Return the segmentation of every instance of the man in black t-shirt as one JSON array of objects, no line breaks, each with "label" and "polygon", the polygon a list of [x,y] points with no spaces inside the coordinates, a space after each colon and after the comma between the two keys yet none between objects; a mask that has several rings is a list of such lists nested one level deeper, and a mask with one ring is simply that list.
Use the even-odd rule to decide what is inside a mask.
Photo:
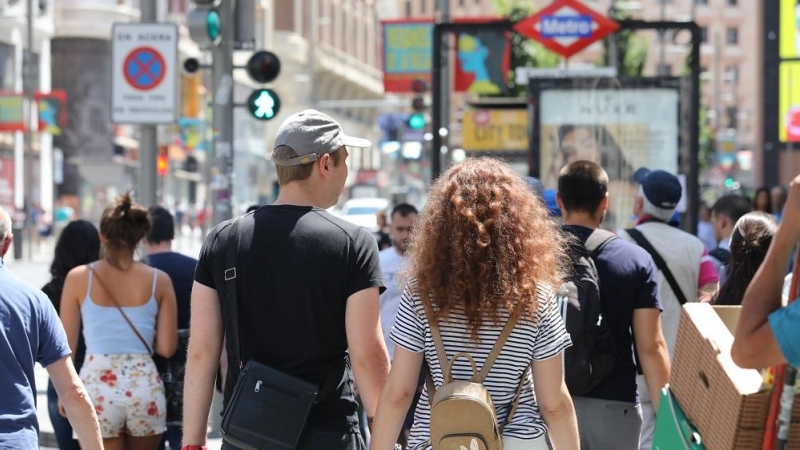
[{"label": "man in black t-shirt", "polygon": [[[337,122],[318,111],[306,110],[289,117],[279,128],[272,156],[281,188],[277,201],[245,216],[239,224],[236,269],[242,359],[257,361],[318,386],[319,395],[300,440],[299,449],[315,448],[361,450],[366,447],[359,432],[353,389],[354,375],[368,416],[373,418],[382,386],[388,374],[389,362],[379,320],[379,295],[384,289],[376,241],[367,230],[337,218],[324,210],[336,204],[347,177],[347,146],[364,148],[370,145],[368,141],[346,136]],[[232,221],[226,221],[212,230],[203,246],[196,272],[192,299],[191,334],[187,367],[183,444],[194,447],[205,445],[206,425],[223,335],[223,317],[229,317],[227,301],[220,302],[217,290],[224,287],[225,251],[234,242],[230,234]],[[226,406],[239,374],[239,361],[230,360],[224,387]],[[228,355],[236,355],[233,336],[227,336]]]},{"label": "man in black t-shirt", "polygon": [[171,358],[164,358],[154,354],[154,358],[165,385],[167,401],[167,430],[164,434],[159,449],[163,450],[168,441],[170,449],[180,449],[182,419],[184,370],[186,362],[191,294],[195,268],[198,260],[171,250],[175,232],[175,221],[171,213],[163,207],[155,206],[149,209],[152,225],[146,242],[147,264],[166,273],[171,279],[176,295],[178,329],[179,337],[177,350]]},{"label": "man in black t-shirt", "polygon": [[[658,399],[659,390],[668,382],[670,367],[666,343],[661,328],[660,317],[661,307],[656,266],[651,256],[639,247],[620,239],[611,239],[593,258],[598,274],[601,301],[605,309],[605,314],[615,339],[616,355],[613,370],[610,375],[585,396],[573,396],[580,434],[581,448],[585,450],[638,450],[642,415],[637,394],[636,369],[632,347],[635,343],[637,356],[653,398]],[[608,176],[599,165],[588,161],[576,161],[562,168],[558,180],[558,204],[563,213],[564,231],[585,242],[603,220],[608,206]]]}]

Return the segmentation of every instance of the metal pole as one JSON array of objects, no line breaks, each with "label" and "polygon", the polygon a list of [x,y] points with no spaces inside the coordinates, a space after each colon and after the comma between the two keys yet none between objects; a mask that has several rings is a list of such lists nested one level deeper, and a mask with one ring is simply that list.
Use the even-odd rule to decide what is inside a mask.
[{"label": "metal pole", "polygon": [[435,24],[433,32],[433,47],[432,88],[432,118],[431,179],[431,184],[437,179],[441,172],[441,155],[442,137],[438,131],[441,127],[442,121],[442,99],[440,95],[442,80],[442,73],[441,66],[447,64],[446,60],[442,60],[442,44],[443,24]]},{"label": "metal pole", "polygon": [[700,97],[700,60],[701,32],[700,28],[696,23],[692,23],[691,30],[692,43],[691,58],[691,75],[690,122],[690,138],[689,173],[687,178],[688,202],[688,213],[689,231],[693,234],[697,234],[699,205],[699,169],[699,140],[700,128],[699,119]]},{"label": "metal pole", "polygon": [[[445,63],[445,69],[441,74],[441,84],[438,92],[433,90],[433,95],[441,95],[441,103],[442,113],[440,126],[433,129],[432,133],[436,135],[440,134],[440,128],[445,127],[449,132],[450,124],[450,79],[449,74],[450,50],[451,42],[454,38],[452,33],[444,37],[445,41],[441,49],[442,53],[441,57]],[[438,4],[440,14],[439,21],[443,23],[450,23],[450,0],[439,0]],[[447,145],[446,159],[444,164],[445,168],[450,165],[450,146]],[[441,144],[437,148],[439,152],[434,153],[440,161],[441,168],[442,151],[441,153]]]},{"label": "metal pole", "polygon": [[211,165],[211,182],[212,226],[233,217],[232,199],[233,167],[234,160],[233,143],[233,48],[234,44],[233,34],[234,0],[220,2],[218,9],[221,21],[222,38],[220,44],[212,49],[213,121],[213,149]]},{"label": "metal pole", "polygon": [[25,198],[24,205],[26,209],[25,214],[25,240],[27,240],[27,251],[29,260],[33,260],[33,242],[35,230],[35,224],[33,220],[33,172],[33,128],[34,121],[33,116],[37,110],[34,103],[35,81],[39,79],[33,76],[35,73],[34,66],[33,12],[34,0],[27,0],[27,50],[24,62],[25,78],[28,79],[27,88],[28,110],[26,116],[26,127],[25,137],[27,149],[25,155],[24,186]]},{"label": "metal pole", "polygon": [[[157,125],[140,125],[139,148],[139,159],[138,188],[137,201],[142,205],[146,207],[157,205],[157,155],[158,151],[157,132]],[[157,0],[142,0],[140,4],[141,12],[141,23],[155,23],[157,20]]]}]

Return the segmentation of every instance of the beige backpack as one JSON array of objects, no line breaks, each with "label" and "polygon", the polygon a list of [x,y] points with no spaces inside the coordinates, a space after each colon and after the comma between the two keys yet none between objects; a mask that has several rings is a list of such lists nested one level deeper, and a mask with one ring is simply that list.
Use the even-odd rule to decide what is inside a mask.
[{"label": "beige backpack", "polygon": [[[491,395],[482,384],[518,320],[512,317],[506,324],[479,374],[472,356],[464,352],[458,353],[448,362],[439,329],[431,305],[423,301],[444,379],[444,383],[437,391],[429,368],[426,375],[426,380],[430,406],[430,442],[434,450],[503,450],[502,429],[497,421],[496,412]],[[473,374],[469,381],[453,380],[452,373],[455,361],[460,358],[468,359],[472,367]],[[504,426],[509,423],[517,409],[520,393],[524,383],[526,370],[518,386],[516,396]]]}]

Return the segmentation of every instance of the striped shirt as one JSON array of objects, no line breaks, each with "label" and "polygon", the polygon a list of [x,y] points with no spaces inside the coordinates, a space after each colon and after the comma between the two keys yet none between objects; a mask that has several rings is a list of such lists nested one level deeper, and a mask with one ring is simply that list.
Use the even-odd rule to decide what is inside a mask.
[{"label": "striped shirt", "polygon": [[[520,379],[525,375],[526,381],[521,396],[518,409],[511,422],[502,430],[505,436],[528,440],[539,438],[547,431],[534,395],[531,372],[527,370],[533,361],[545,360],[557,355],[572,344],[560,315],[554,291],[549,288],[539,288],[538,297],[539,305],[534,320],[524,318],[519,320],[484,381],[484,385],[490,393],[496,407],[498,420],[501,425],[505,423],[508,412],[513,402]],[[417,353],[423,352],[437,388],[442,386],[444,378],[423,306],[420,301],[415,281],[411,280],[405,288],[391,337],[395,344],[409,351]],[[495,327],[491,322],[481,326],[478,333],[479,342],[472,342],[464,310],[454,310],[446,321],[439,319],[439,325],[448,361],[458,352],[468,352],[475,360],[478,370],[480,370],[509,317],[508,312],[501,312],[501,323]],[[415,450],[423,449],[429,437],[430,410],[426,387],[418,403],[408,447]],[[468,380],[473,374],[468,360],[460,359],[454,364],[453,379]]]}]

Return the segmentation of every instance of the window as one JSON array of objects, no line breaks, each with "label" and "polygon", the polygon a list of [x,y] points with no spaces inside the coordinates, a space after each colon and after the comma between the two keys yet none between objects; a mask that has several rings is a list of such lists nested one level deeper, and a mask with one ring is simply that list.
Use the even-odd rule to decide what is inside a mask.
[{"label": "window", "polygon": [[465,5],[465,0],[459,0],[458,3],[458,4],[460,7],[464,7]]},{"label": "window", "polygon": [[411,15],[412,7],[411,0],[407,0],[405,4],[405,16],[407,17],[411,17],[412,13]]},{"label": "window", "polygon": [[738,0],[727,0],[726,2],[728,6],[734,6],[738,5]]},{"label": "window", "polygon": [[734,65],[726,67],[724,81],[731,84],[738,84],[739,78],[739,67]]},{"label": "window", "polygon": [[427,11],[427,1],[425,0],[421,0],[420,3],[420,9],[421,15],[425,15]]},{"label": "window", "polygon": [[694,0],[694,3],[697,5],[708,5],[708,0]]},{"label": "window", "polygon": [[726,42],[729,44],[738,44],[738,29],[736,28],[727,28],[726,33]]},{"label": "window", "polygon": [[708,28],[706,27],[701,27],[700,30],[700,36],[701,43],[707,43],[708,41]]},{"label": "window", "polygon": [[738,110],[735,105],[731,105],[726,107],[726,114],[728,122],[728,127],[736,130],[738,121],[737,119],[738,115]]}]

